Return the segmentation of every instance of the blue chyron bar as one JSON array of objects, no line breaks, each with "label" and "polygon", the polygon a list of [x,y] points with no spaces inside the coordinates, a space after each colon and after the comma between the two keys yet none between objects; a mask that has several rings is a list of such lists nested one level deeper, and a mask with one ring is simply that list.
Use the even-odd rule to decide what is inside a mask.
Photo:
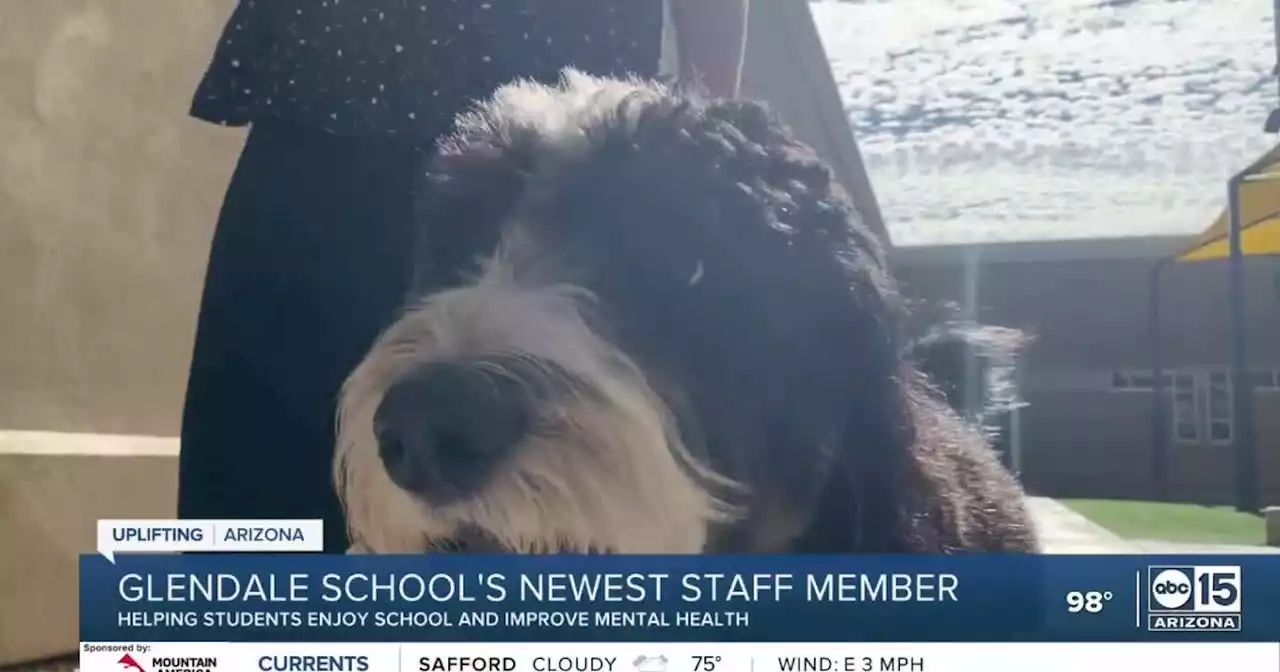
[{"label": "blue chyron bar", "polygon": [[291,642],[295,643],[550,642],[1276,642],[1280,637],[1280,556],[681,556],[364,556],[209,554],[174,556],[117,554],[115,564],[98,555],[81,556],[81,642]]}]

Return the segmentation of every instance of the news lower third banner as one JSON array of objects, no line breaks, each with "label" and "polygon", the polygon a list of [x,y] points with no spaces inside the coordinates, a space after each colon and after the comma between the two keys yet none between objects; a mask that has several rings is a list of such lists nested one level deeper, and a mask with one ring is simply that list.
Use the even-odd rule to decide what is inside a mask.
[{"label": "news lower third banner", "polygon": [[[1280,639],[1280,555],[1234,556],[507,556],[451,555],[387,556],[237,553],[184,555],[84,555],[80,567],[80,640],[87,643],[182,642],[294,643],[551,642],[831,642],[1275,642]],[[846,670],[797,670],[801,672],[853,672]]]},{"label": "news lower third banner", "polygon": [[166,643],[86,643],[81,646],[78,672],[1029,672],[1145,672],[1149,670],[1188,672],[1276,672],[1280,667],[1280,646],[1273,643],[851,643],[840,644],[750,643],[527,643],[485,644],[434,643],[426,644]]}]

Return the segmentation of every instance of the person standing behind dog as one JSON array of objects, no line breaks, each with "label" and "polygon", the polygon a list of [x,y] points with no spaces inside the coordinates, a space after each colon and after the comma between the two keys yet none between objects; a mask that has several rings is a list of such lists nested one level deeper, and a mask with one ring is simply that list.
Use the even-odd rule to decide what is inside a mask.
[{"label": "person standing behind dog", "polygon": [[346,551],[346,529],[331,481],[336,399],[342,382],[398,308],[408,284],[408,254],[415,227],[413,203],[425,156],[459,111],[516,77],[553,82],[567,65],[601,76],[657,76],[666,19],[675,25],[681,78],[698,78],[711,94],[730,98],[739,92],[748,0],[649,0],[241,0],[224,28],[211,63],[194,96],[191,115],[206,122],[251,128],[225,197],[211,247],[182,422],[178,508],[180,518],[323,518],[327,552]]}]

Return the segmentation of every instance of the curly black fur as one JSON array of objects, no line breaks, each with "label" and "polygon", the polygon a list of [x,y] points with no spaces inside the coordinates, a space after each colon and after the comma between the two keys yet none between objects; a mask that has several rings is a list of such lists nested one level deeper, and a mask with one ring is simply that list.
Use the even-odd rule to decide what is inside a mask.
[{"label": "curly black fur", "polygon": [[959,308],[950,303],[936,304],[915,301],[912,309],[909,347],[909,355],[954,410],[968,416],[991,433],[997,433],[1010,412],[1022,405],[1017,382],[1020,355],[1032,339],[1020,330],[979,324],[962,317]]},{"label": "curly black fur", "polygon": [[428,235],[420,242],[416,296],[462,283],[474,269],[473,259],[491,253],[505,227],[517,221],[531,233],[557,281],[583,285],[600,298],[593,324],[639,363],[677,416],[685,442],[717,472],[747,486],[735,501],[746,515],[714,533],[707,552],[1034,552],[1038,546],[1016,482],[1001,466],[982,433],[958,416],[915,364],[907,328],[908,311],[887,266],[881,243],[861,222],[827,167],[762,105],[670,94],[636,82],[634,94],[580,129],[586,141],[571,149],[532,128],[480,109],[442,149],[421,215]]}]

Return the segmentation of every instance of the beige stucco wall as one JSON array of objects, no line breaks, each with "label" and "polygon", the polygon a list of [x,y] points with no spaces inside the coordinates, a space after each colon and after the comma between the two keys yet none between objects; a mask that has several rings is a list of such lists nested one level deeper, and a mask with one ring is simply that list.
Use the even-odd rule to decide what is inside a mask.
[{"label": "beige stucco wall", "polygon": [[[93,549],[94,520],[99,517],[172,517],[176,490],[176,442],[82,433],[176,434],[209,236],[244,132],[195,122],[185,115],[188,102],[233,0],[5,0],[0,3],[0,538],[20,541],[0,550],[0,665],[73,651],[77,640],[77,553]],[[14,429],[57,429],[57,434],[23,433]]]},{"label": "beige stucco wall", "polygon": [[0,5],[0,427],[170,435],[176,433],[208,241],[220,201],[244,132],[189,120],[185,107],[231,6],[231,0],[8,0]]},{"label": "beige stucco wall", "polygon": [[0,670],[11,664],[74,652],[78,641],[78,554],[94,551],[97,518],[170,518],[176,509],[176,439],[54,432],[22,432],[2,430],[0,434],[0,536],[8,545],[0,549]]}]

